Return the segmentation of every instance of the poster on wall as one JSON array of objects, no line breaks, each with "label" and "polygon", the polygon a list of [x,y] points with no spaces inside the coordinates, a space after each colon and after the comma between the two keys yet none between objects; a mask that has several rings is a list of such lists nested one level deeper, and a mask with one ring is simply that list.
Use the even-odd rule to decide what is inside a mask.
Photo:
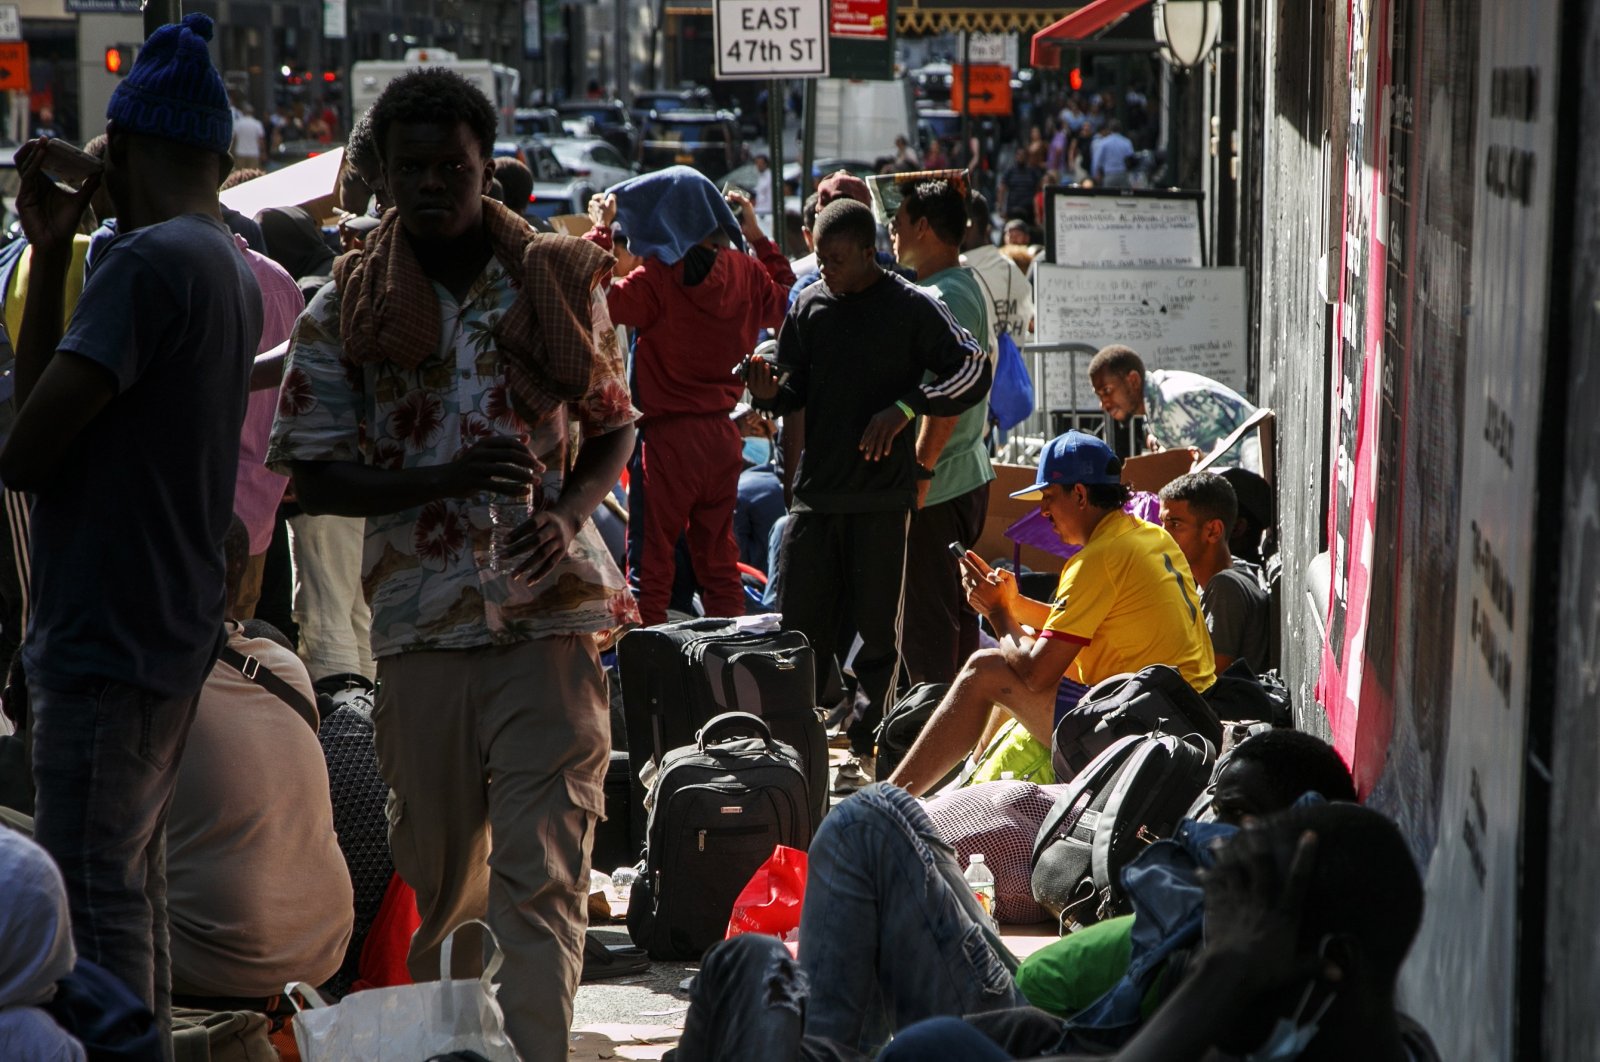
[{"label": "poster on wall", "polygon": [[1537,0],[1523,5],[1483,4],[1479,44],[1475,222],[1471,272],[1472,311],[1467,330],[1459,546],[1454,606],[1454,682],[1443,781],[1438,844],[1427,872],[1428,913],[1404,974],[1404,996],[1426,1007],[1442,1057],[1512,1057],[1516,979],[1519,838],[1530,647],[1528,633],[1535,532],[1537,443],[1544,374],[1558,69],[1559,0]]}]

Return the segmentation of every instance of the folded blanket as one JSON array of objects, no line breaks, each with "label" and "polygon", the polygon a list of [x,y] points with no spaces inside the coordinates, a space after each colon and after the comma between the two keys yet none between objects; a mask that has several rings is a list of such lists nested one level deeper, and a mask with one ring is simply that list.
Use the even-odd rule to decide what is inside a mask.
[{"label": "folded blanket", "polygon": [[[495,345],[503,360],[514,408],[526,423],[536,423],[562,403],[578,400],[590,390],[595,352],[591,312],[591,291],[612,270],[613,257],[586,240],[534,232],[524,221],[497,201],[484,199],[484,226],[495,256],[520,288],[514,302],[494,327]],[[408,370],[437,353],[443,325],[438,295],[419,263],[394,209],[389,210],[362,250],[350,251],[334,264],[341,300],[341,336],[345,357],[358,366],[389,361]]]}]

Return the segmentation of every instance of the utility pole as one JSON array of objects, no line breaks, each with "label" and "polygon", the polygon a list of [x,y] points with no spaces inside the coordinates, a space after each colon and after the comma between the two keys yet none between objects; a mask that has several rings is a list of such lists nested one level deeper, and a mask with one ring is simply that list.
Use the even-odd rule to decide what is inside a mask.
[{"label": "utility pole", "polygon": [[179,23],[183,17],[181,0],[144,0],[143,13],[143,27],[147,38],[162,25]]},{"label": "utility pole", "polygon": [[777,78],[769,82],[767,103],[768,149],[773,202],[772,223],[772,237],[780,252],[788,254],[785,238],[785,219],[786,215],[782,175],[784,127],[783,82]]}]

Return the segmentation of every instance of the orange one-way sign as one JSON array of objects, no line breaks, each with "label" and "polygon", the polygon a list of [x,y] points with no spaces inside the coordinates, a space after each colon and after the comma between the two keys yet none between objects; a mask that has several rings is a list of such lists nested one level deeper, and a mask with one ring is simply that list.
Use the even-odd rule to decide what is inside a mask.
[{"label": "orange one-way sign", "polygon": [[[973,64],[969,68],[955,63],[952,67],[951,92],[951,108],[958,111],[966,110],[968,114],[988,116],[1008,115],[1012,112],[1011,68],[1001,64]],[[969,106],[963,107],[964,100]]]},{"label": "orange one-way sign", "polygon": [[31,85],[28,43],[19,41],[0,42],[0,91],[30,91]]}]

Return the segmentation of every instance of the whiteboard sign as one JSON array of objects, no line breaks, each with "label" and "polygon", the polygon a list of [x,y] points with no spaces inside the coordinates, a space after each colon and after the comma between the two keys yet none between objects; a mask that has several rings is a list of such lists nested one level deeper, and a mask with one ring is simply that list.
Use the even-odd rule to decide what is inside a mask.
[{"label": "whiteboard sign", "polygon": [[1107,196],[1058,193],[1051,195],[1054,264],[1087,268],[1139,267],[1144,268],[1198,267],[1204,266],[1198,199],[1188,198],[1154,198],[1135,196]]},{"label": "whiteboard sign", "polygon": [[[1184,370],[1209,377],[1243,394],[1247,386],[1244,269],[1076,269],[1041,263],[1035,269],[1036,340],[1040,344],[1082,343],[1096,349],[1120,343],[1139,353],[1148,369]],[[1068,357],[1048,358],[1044,409],[1072,409],[1072,378],[1066,368]],[[1086,377],[1078,381],[1079,399],[1094,404]],[[1087,358],[1078,358],[1078,372],[1087,370]]]},{"label": "whiteboard sign", "polygon": [[828,20],[829,0],[716,0],[714,21],[715,75],[718,80],[827,77],[829,57]]}]

